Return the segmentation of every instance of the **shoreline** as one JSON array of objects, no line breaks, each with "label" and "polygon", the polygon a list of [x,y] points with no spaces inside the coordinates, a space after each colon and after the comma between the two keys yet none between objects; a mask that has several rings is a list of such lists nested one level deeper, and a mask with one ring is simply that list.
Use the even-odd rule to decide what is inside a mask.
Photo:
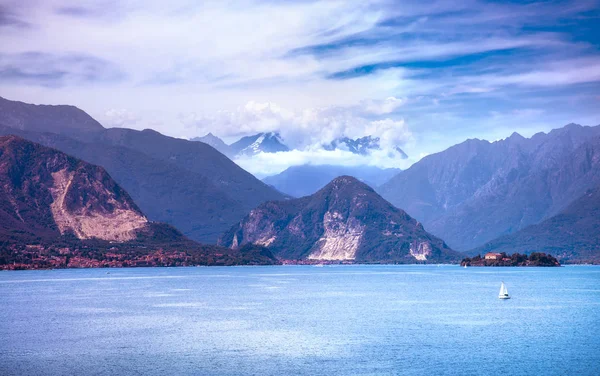
[{"label": "shoreline", "polygon": [[[113,267],[90,267],[68,268],[39,268],[15,269],[1,268],[0,272],[44,271],[81,270],[121,270],[125,269],[129,270],[138,269],[178,269],[201,268],[247,268],[270,267],[313,267],[320,264],[283,264],[261,265],[199,265],[177,266],[135,266]],[[453,267],[465,269],[458,264],[449,263],[431,264],[413,263],[415,264],[381,263],[344,263],[342,264],[323,264],[323,266],[334,267],[348,267],[352,266],[356,267],[365,266],[379,266],[383,267],[390,266],[423,267]],[[483,268],[488,267],[505,269],[508,268],[516,268],[531,269],[538,268],[542,269],[568,267],[595,267],[600,266],[600,263],[566,263],[556,267],[540,266],[469,266],[468,268],[472,267]]]}]

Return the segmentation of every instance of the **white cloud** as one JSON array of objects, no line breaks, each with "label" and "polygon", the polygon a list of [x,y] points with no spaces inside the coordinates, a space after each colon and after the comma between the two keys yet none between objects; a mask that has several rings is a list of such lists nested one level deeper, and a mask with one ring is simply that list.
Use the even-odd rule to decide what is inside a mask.
[{"label": "white cloud", "polygon": [[252,157],[242,157],[234,160],[236,163],[259,178],[262,178],[279,173],[291,166],[308,164],[317,165],[328,165],[359,166],[366,165],[375,166],[383,168],[406,168],[412,164],[416,160],[403,160],[395,156],[391,155],[386,151],[374,151],[370,156],[365,156],[354,154],[348,151],[340,150],[327,151],[320,148],[310,148],[303,150],[293,150],[288,152],[268,153],[260,153]]},{"label": "white cloud", "polygon": [[381,101],[367,100],[362,103],[365,108],[365,111],[376,115],[380,115],[392,113],[405,104],[408,101],[405,99],[401,99],[393,97],[389,97]]},{"label": "white cloud", "polygon": [[126,109],[111,109],[106,112],[104,118],[105,125],[109,127],[127,127],[131,128],[140,121],[140,117],[136,114]]}]

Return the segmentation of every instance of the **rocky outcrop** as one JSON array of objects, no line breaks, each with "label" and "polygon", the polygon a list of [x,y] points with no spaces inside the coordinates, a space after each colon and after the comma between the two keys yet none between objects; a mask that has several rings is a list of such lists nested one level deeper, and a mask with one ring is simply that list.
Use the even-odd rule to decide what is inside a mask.
[{"label": "rocky outcrop", "polygon": [[402,210],[396,208],[383,199],[368,186],[352,177],[343,176],[335,179],[315,194],[298,199],[266,203],[253,210],[249,215],[220,238],[220,244],[235,248],[248,243],[266,246],[279,258],[289,260],[296,260],[406,263],[456,261],[460,260],[460,255],[448,248],[443,241],[427,233],[419,223]]},{"label": "rocky outcrop", "polygon": [[51,205],[51,212],[61,234],[70,232],[80,239],[96,238],[113,241],[128,241],[136,238],[136,230],[144,227],[148,221],[143,215],[125,203],[123,205],[115,199],[114,194],[103,187],[98,187],[107,198],[107,202],[114,208],[111,212],[97,212],[86,206],[70,209],[67,205],[66,198],[76,189],[82,189],[73,185],[76,177],[74,171],[69,171],[65,168],[51,174],[54,182],[50,190],[54,201]]},{"label": "rocky outcrop", "polygon": [[317,260],[355,260],[357,252],[364,234],[365,227],[360,221],[353,217],[345,218],[344,215],[336,211],[327,211],[323,218],[323,226],[324,232],[315,245],[314,249],[307,258]]}]

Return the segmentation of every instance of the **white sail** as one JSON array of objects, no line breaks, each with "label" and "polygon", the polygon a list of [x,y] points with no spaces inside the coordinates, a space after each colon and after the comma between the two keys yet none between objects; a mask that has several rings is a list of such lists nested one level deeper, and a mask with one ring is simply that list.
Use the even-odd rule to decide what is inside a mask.
[{"label": "white sail", "polygon": [[500,288],[499,297],[501,299],[506,299],[509,297],[507,289],[503,282],[502,283]]}]

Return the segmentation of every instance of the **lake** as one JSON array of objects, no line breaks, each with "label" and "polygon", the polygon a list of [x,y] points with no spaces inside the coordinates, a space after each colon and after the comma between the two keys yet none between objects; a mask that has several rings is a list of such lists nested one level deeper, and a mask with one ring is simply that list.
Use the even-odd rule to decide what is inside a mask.
[{"label": "lake", "polygon": [[[306,266],[167,268],[95,269],[0,272],[0,375],[17,375],[325,375],[600,375],[600,266],[572,266],[557,268],[461,268],[457,266],[349,266]],[[503,280],[512,298],[503,302],[496,297]]]}]

